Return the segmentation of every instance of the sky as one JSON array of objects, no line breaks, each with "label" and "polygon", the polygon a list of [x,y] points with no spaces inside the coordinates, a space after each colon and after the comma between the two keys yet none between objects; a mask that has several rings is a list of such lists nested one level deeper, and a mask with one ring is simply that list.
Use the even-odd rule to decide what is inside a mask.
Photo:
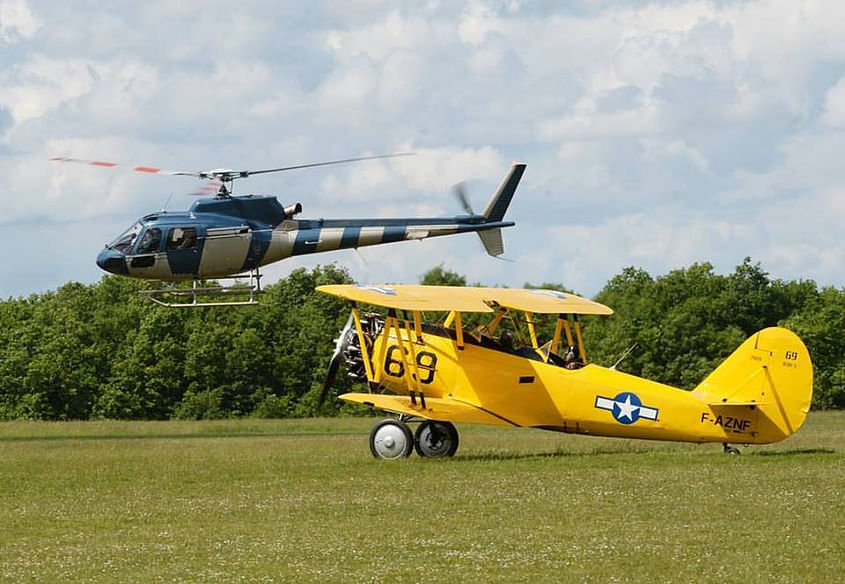
[{"label": "sky", "polygon": [[507,217],[518,224],[504,232],[507,261],[487,257],[477,236],[465,235],[294,258],[264,268],[266,284],[304,266],[337,262],[360,283],[413,282],[438,264],[485,284],[559,283],[591,297],[627,265],[658,275],[698,262],[711,262],[718,273],[728,273],[748,255],[777,279],[812,279],[823,285],[844,286],[842,226],[845,221],[845,3],[808,0],[711,1],[471,0],[466,1],[324,0],[171,2],[0,0],[0,299],[46,292],[71,281],[94,283],[103,275],[93,262],[100,248],[145,213],[188,208],[198,183],[192,178],[154,176],[49,161],[57,155],[197,171],[218,168],[257,169],[410,150],[417,156],[253,177],[235,184],[237,192],[277,195],[282,203],[303,202],[303,219],[451,215],[463,213],[450,188],[462,180],[476,210],[482,210],[514,160],[528,165]]}]

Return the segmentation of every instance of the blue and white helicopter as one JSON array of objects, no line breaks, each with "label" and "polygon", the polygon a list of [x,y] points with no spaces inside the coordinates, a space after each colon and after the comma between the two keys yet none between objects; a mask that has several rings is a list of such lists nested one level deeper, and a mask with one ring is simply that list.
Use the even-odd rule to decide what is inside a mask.
[{"label": "blue and white helicopter", "polygon": [[[211,181],[205,190],[214,198],[197,200],[186,212],[159,212],[144,216],[105,247],[96,258],[98,266],[108,272],[130,277],[168,282],[193,281],[192,289],[173,287],[143,291],[155,302],[170,307],[257,304],[256,294],[260,292],[260,267],[293,256],[470,232],[478,233],[487,253],[498,258],[504,251],[501,229],[516,224],[503,219],[525,169],[525,164],[514,164],[482,214],[474,214],[460,185],[455,189],[466,214],[447,217],[423,218],[293,219],[303,210],[300,202],[284,207],[274,196],[232,195],[233,181],[255,175],[402,155],[390,154],[258,170],[218,169],[198,172],[172,171],[146,166],[131,167],[136,172],[194,177]],[[228,287],[200,285],[202,279],[248,278],[248,284]],[[115,167],[116,163],[54,156],[53,161],[85,163],[92,166]],[[200,301],[209,295],[237,294],[246,300],[220,302]]]}]

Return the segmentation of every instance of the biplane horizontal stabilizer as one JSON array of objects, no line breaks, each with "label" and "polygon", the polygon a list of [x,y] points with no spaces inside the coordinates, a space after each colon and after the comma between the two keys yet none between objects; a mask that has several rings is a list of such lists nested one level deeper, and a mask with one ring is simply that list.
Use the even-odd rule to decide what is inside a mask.
[{"label": "biplane horizontal stabilizer", "polygon": [[735,401],[727,399],[709,402],[707,405],[713,407],[745,406],[753,407],[767,405],[772,405],[773,402],[767,401],[757,401],[751,400]]}]

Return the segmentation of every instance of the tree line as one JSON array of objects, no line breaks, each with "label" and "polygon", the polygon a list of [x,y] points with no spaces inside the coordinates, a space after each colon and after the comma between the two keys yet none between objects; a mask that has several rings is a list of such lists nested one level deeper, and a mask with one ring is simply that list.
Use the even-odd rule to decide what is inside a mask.
[{"label": "tree line", "polygon": [[[111,275],[92,285],[69,283],[53,292],[0,301],[0,419],[193,419],[235,417],[295,417],[357,412],[331,399],[321,407],[316,403],[336,337],[349,313],[345,302],[313,291],[317,285],[352,282],[346,270],[331,264],[310,270],[300,269],[265,289],[260,306],[240,308],[171,309],[154,305],[136,293],[151,284]],[[617,368],[685,389],[692,389],[748,336],[761,328],[778,324],[794,330],[807,343],[815,367],[814,408],[845,408],[845,334],[845,290],[818,286],[814,282],[775,280],[748,258],[729,275],[715,274],[711,264],[696,264],[655,278],[641,269],[627,268],[609,281],[594,299],[615,308],[614,316],[583,318],[587,357],[593,362],[610,366],[631,346],[635,347]],[[466,285],[466,277],[439,266],[423,274],[421,283]],[[350,381],[338,374],[335,393],[351,390]],[[546,284],[531,287],[565,289],[562,284]]]}]

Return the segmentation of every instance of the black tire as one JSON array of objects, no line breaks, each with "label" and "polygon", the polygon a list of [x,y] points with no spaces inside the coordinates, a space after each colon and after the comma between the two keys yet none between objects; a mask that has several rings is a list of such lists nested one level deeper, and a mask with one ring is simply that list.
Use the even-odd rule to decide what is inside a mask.
[{"label": "black tire", "polygon": [[454,455],[458,448],[459,444],[459,439],[457,430],[454,425],[448,422],[436,421],[425,421],[420,424],[415,433],[414,444],[417,454],[422,457],[450,457]]},{"label": "black tire", "polygon": [[370,432],[369,441],[370,449],[373,456],[378,459],[389,460],[396,460],[408,457],[413,450],[415,441],[410,428],[403,422],[393,419],[385,419],[375,425]]}]

